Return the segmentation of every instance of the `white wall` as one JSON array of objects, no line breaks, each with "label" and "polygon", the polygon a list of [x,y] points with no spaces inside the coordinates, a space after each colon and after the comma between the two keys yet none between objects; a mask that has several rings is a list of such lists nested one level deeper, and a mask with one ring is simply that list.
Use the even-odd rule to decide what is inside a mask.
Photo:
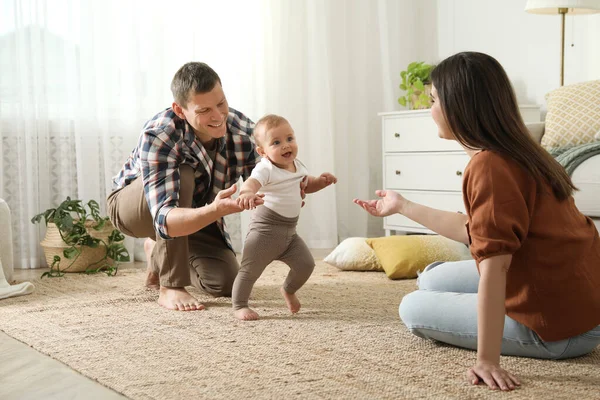
[{"label": "white wall", "polygon": [[[383,90],[384,108],[378,111],[383,112],[405,110],[396,100],[405,93],[399,89],[400,81],[400,72],[405,69],[410,62],[421,61],[432,63],[438,60],[438,31],[436,21],[436,14],[437,0],[417,0],[387,1],[379,0],[380,12],[385,13],[379,17],[379,27],[381,34],[382,57],[380,61],[386,77],[383,83]],[[384,25],[389,15],[396,15],[395,23]]]},{"label": "white wall", "polygon": [[[526,0],[437,0],[438,60],[461,51],[480,51],[492,55],[503,65],[512,81],[516,91],[519,102],[541,104],[545,110],[544,94],[560,86],[560,16],[531,14],[524,11]],[[565,38],[565,85],[600,78],[600,14],[572,16],[566,18]]]}]

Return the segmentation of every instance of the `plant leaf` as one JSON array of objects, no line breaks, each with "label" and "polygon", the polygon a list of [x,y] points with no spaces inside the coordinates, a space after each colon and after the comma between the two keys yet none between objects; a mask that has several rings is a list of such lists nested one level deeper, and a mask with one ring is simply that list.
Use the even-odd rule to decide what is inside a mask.
[{"label": "plant leaf", "polygon": [[75,247],[69,247],[63,251],[63,255],[68,259],[72,259],[76,257],[76,256],[80,254],[80,251]]},{"label": "plant leaf", "polygon": [[109,237],[109,244],[115,242],[120,242],[124,240],[125,239],[124,235],[119,231],[120,230],[114,229],[111,233]]},{"label": "plant leaf", "polygon": [[130,261],[130,257],[127,250],[123,244],[112,244],[108,246],[107,252],[107,256],[112,259],[118,262],[126,262]]}]

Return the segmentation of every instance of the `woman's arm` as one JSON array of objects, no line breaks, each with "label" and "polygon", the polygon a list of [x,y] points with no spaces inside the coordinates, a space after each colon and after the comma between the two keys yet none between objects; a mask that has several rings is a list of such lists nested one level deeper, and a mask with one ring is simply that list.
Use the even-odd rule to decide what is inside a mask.
[{"label": "woman's arm", "polygon": [[505,316],[506,275],[512,259],[512,255],[499,255],[481,261],[479,265],[480,277],[477,299],[478,332],[477,355],[477,364],[466,373],[470,383],[477,384],[481,380],[492,389],[510,390],[520,384],[517,378],[500,367],[500,358]]},{"label": "woman's arm", "polygon": [[506,273],[510,265],[512,255],[503,255],[488,258],[480,262],[480,279],[478,291],[478,353],[477,357],[478,361],[485,361],[499,364],[503,330],[504,326],[505,310]]},{"label": "woman's arm", "polygon": [[465,225],[468,219],[466,215],[460,213],[441,210],[432,208],[406,200],[399,212],[403,215],[433,231],[448,238],[469,245],[469,240],[467,230]]},{"label": "woman's arm", "polygon": [[466,228],[467,219],[467,215],[432,208],[409,201],[398,193],[392,190],[379,190],[375,192],[381,199],[364,201],[366,200],[353,199],[354,203],[360,206],[372,215],[382,217],[388,216],[397,213],[401,214],[437,233],[448,238],[465,244],[469,244],[469,240]]}]

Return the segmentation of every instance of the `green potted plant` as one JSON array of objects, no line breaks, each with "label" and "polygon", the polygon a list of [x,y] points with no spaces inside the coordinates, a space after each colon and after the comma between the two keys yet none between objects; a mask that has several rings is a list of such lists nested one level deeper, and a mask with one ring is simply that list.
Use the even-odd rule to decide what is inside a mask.
[{"label": "green potted plant", "polygon": [[408,65],[406,70],[400,72],[401,80],[400,89],[407,92],[405,95],[400,97],[398,101],[401,105],[410,109],[423,109],[430,108],[431,104],[429,96],[431,88],[430,79],[430,74],[435,65],[427,64],[424,62],[413,62]]},{"label": "green potted plant", "polygon": [[[46,235],[41,244],[44,249],[46,260],[51,269],[41,276],[56,277],[63,276],[65,272],[78,272],[91,273],[104,272],[111,276],[116,274],[118,269],[118,263],[130,261],[129,254],[123,243],[124,235],[114,228],[108,217],[100,216],[98,203],[91,199],[85,206],[81,200],[73,200],[69,196],[58,207],[48,209],[32,218],[31,223],[39,223],[43,218],[47,227]],[[63,261],[61,255],[67,260]]]}]

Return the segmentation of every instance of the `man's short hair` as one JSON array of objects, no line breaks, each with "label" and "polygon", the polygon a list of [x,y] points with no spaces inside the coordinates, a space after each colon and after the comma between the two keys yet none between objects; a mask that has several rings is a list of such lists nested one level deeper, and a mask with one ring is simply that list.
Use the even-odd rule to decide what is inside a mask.
[{"label": "man's short hair", "polygon": [[275,128],[281,125],[285,124],[289,124],[288,120],[281,116],[273,114],[268,114],[259,119],[256,123],[254,129],[255,135],[255,140],[259,146],[262,139],[263,139],[260,134],[258,136],[256,133],[259,127],[263,129],[262,133],[266,133],[270,129]]},{"label": "man's short hair", "polygon": [[179,69],[174,76],[171,83],[171,89],[175,102],[181,107],[186,108],[190,94],[193,90],[194,94],[210,92],[215,86],[217,82],[221,85],[221,80],[216,72],[206,64],[201,62],[188,62]]}]

